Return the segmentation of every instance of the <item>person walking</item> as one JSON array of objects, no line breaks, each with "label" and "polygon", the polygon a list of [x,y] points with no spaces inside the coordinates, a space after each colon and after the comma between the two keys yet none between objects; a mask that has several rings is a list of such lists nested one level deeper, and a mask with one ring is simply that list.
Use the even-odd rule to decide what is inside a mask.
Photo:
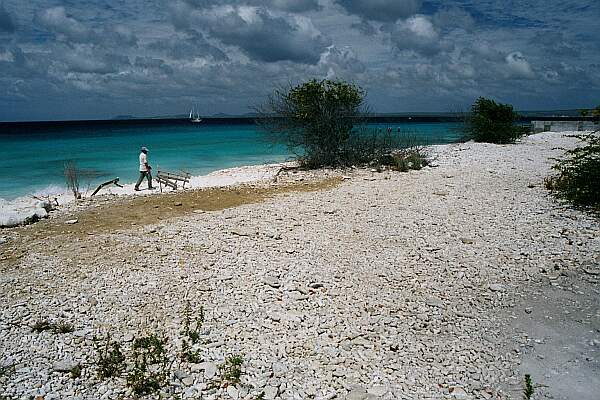
[{"label": "person walking", "polygon": [[151,171],[151,167],[148,163],[147,155],[148,151],[147,147],[142,147],[140,152],[139,159],[139,169],[140,175],[134,189],[139,192],[139,186],[145,178],[147,178],[148,184],[148,189],[151,190],[153,189]]}]

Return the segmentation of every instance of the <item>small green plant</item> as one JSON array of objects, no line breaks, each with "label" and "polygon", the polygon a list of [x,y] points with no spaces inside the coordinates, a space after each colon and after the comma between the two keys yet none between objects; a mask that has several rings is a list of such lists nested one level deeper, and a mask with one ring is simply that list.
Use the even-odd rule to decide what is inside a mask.
[{"label": "small green plant", "polygon": [[429,165],[430,161],[427,154],[423,148],[419,147],[412,148],[406,149],[397,152],[392,155],[390,165],[392,169],[403,172],[406,172],[410,170],[419,170],[428,165]]},{"label": "small green plant", "polygon": [[184,325],[183,330],[181,333],[183,337],[182,344],[182,349],[179,357],[184,361],[192,363],[197,363],[202,362],[202,358],[200,354],[200,350],[193,350],[193,346],[197,344],[200,339],[201,329],[204,322],[204,309],[201,307],[197,316],[192,321],[192,310],[190,302],[188,300],[184,311]]},{"label": "small green plant", "polygon": [[157,392],[166,384],[170,368],[170,364],[167,356],[166,347],[167,342],[166,338],[155,333],[133,340],[133,354],[134,364],[133,368],[127,377],[127,383],[136,395],[144,395]]},{"label": "small green plant", "polygon": [[583,141],[583,145],[567,151],[564,158],[558,161],[553,167],[554,170],[558,171],[558,175],[546,178],[544,181],[546,188],[552,192],[556,197],[569,201],[575,206],[589,209],[593,212],[600,212],[600,130],[593,133],[579,135],[575,136]]},{"label": "small green plant", "polygon": [[264,391],[260,393],[255,397],[255,400],[264,400],[265,396],[265,392]]},{"label": "small green plant", "polygon": [[523,397],[524,400],[530,400],[534,393],[534,390],[531,377],[529,374],[525,374],[524,380]]},{"label": "small green plant", "polygon": [[70,369],[70,371],[71,377],[74,379],[81,377],[81,373],[82,373],[81,367],[78,365],[77,365]]},{"label": "small green plant", "polygon": [[59,333],[63,334],[66,333],[70,333],[74,331],[73,325],[67,322],[63,322],[55,323],[51,322],[46,319],[36,321],[32,328],[32,331],[38,333],[45,331],[51,331],[55,333]]},{"label": "small green plant", "polygon": [[38,333],[49,330],[53,330],[53,324],[52,324],[46,319],[42,319],[44,320],[39,320],[35,322],[35,323],[32,327],[32,331]]},{"label": "small green plant", "polygon": [[56,333],[60,333],[64,334],[66,333],[70,333],[74,331],[74,326],[71,324],[67,322],[59,322],[59,323],[53,325],[53,331]]},{"label": "small green plant", "polygon": [[0,377],[7,376],[8,376],[15,372],[15,365],[13,364],[8,364],[10,365],[0,366]]},{"label": "small green plant", "polygon": [[472,106],[470,114],[467,117],[465,123],[465,139],[480,142],[484,142],[501,144],[512,143],[521,136],[526,133],[525,129],[516,125],[515,122],[518,116],[514,111],[512,105],[497,103],[495,101],[481,97],[479,97]]},{"label": "small green plant", "polygon": [[97,349],[98,355],[97,365],[98,371],[98,378],[105,379],[118,376],[125,370],[125,357],[122,352],[120,343],[112,341],[108,335],[105,345]]},{"label": "small green plant", "polygon": [[226,358],[225,362],[219,366],[221,381],[221,385],[234,385],[240,383],[240,380],[242,372],[243,357],[239,355],[231,356]]}]

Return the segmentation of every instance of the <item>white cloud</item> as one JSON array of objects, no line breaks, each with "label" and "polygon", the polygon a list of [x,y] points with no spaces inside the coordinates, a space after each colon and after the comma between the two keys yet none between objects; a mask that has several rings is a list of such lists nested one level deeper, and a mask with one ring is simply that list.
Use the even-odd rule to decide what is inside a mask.
[{"label": "white cloud", "polygon": [[395,25],[391,33],[391,39],[394,46],[400,50],[409,50],[423,55],[430,56],[434,55],[443,50],[448,48],[448,44],[441,39],[437,30],[429,18],[423,15],[417,15],[402,21],[398,21]]},{"label": "white cloud", "polygon": [[535,78],[535,74],[532,69],[529,63],[525,58],[522,53],[518,52],[511,52],[506,57],[506,65],[509,77],[514,78],[531,79]]},{"label": "white cloud", "polygon": [[212,7],[208,9],[194,10],[183,15],[179,12],[182,6],[176,8],[175,26],[191,28],[205,32],[210,37],[217,39],[225,45],[234,46],[240,49],[252,59],[267,62],[288,61],[307,64],[314,64],[318,62],[321,54],[331,42],[314,27],[309,19],[301,16],[272,11],[262,7],[224,5]]},{"label": "white cloud", "polygon": [[59,35],[63,36],[67,39],[74,42],[87,42],[91,40],[94,35],[93,31],[85,26],[77,20],[67,15],[64,7],[60,6],[41,11],[37,16],[37,20],[42,26]]}]

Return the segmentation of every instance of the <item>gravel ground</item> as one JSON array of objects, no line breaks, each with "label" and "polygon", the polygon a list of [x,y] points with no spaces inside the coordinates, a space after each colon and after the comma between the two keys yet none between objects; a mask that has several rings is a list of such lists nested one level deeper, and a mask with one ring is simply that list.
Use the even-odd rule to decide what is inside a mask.
[{"label": "gravel ground", "polygon": [[[600,344],[600,319],[597,275],[600,271],[600,222],[587,214],[561,206],[548,195],[542,184],[554,158],[576,142],[566,134],[546,133],[528,137],[518,144],[503,146],[471,143],[434,147],[436,167],[404,173],[358,169],[338,172],[345,178],[337,187],[317,192],[285,193],[258,203],[209,212],[198,211],[148,225],[86,235],[54,234],[48,237],[7,229],[7,247],[15,237],[27,238],[27,251],[15,262],[0,261],[0,365],[0,394],[8,398],[71,399],[116,399],[133,397],[123,377],[101,380],[97,377],[95,339],[111,335],[129,354],[134,338],[158,331],[168,338],[169,382],[162,390],[162,398],[245,399],[305,399],[492,399],[521,398],[523,350],[532,344],[523,320],[529,299],[561,286],[561,279],[569,279],[568,289],[587,302],[586,340]],[[182,362],[179,356],[187,301],[196,316],[203,306],[205,317],[197,347],[202,363]],[[241,383],[226,382],[219,367],[231,355],[243,356]],[[73,324],[73,333],[32,332],[32,325],[43,320]],[[288,172],[281,181],[315,180],[320,175]],[[549,388],[540,388],[535,397],[552,396]],[[67,371],[77,364],[82,368],[78,378]],[[592,375],[589,388],[597,387],[598,374]],[[576,283],[583,275],[588,278],[582,287]],[[599,368],[593,356],[588,368]]]}]

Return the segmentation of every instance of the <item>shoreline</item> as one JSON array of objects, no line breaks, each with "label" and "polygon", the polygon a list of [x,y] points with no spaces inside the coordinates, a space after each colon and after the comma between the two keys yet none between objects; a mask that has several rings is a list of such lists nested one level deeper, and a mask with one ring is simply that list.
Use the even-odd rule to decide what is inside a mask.
[{"label": "shoreline", "polygon": [[[164,187],[161,193],[157,180],[153,177],[154,190],[148,190],[146,179],[140,186],[140,191],[134,191],[135,182],[124,183],[122,188],[112,185],[103,188],[94,197],[90,196],[95,187],[89,189],[82,193],[82,199],[76,200],[71,192],[67,191],[45,194],[32,194],[21,196],[11,200],[0,199],[0,228],[18,226],[23,224],[27,218],[38,213],[41,220],[49,215],[40,210],[46,207],[39,202],[50,202],[53,207],[56,201],[58,206],[52,209],[51,212],[62,209],[68,209],[82,200],[104,199],[108,197],[127,197],[148,196],[208,188],[218,188],[265,181],[273,178],[281,167],[295,164],[291,162],[251,165],[217,170],[205,175],[191,176],[189,182],[184,189],[173,190],[171,187]],[[49,206],[46,211],[51,211]]]},{"label": "shoreline", "polygon": [[[81,203],[81,199],[76,201],[71,193],[66,190],[58,193],[20,196],[12,200],[7,200],[0,198],[0,229],[24,225],[28,225],[30,220],[42,220],[59,210],[67,211]],[[184,191],[210,188],[221,188],[244,184],[256,183],[271,180],[281,167],[295,165],[294,161],[287,162],[241,166],[217,170],[205,175],[190,176],[190,182]],[[82,200],[87,201],[97,199],[104,200],[108,198],[134,198],[140,196],[150,196],[182,191],[182,189],[174,190],[168,187],[163,187],[163,192],[160,192],[158,183],[153,176],[154,191],[147,190],[147,181],[142,182],[140,191],[134,191],[135,182],[125,183],[122,188],[110,185],[100,190],[93,198],[89,195],[96,189],[92,186],[82,194]],[[461,145],[458,143],[431,145],[427,147],[433,155],[448,153],[450,148]],[[561,135],[579,134],[583,132],[564,131],[566,132],[553,132],[550,134]],[[491,144],[479,143],[480,147]],[[58,207],[53,206],[55,201]]]}]

